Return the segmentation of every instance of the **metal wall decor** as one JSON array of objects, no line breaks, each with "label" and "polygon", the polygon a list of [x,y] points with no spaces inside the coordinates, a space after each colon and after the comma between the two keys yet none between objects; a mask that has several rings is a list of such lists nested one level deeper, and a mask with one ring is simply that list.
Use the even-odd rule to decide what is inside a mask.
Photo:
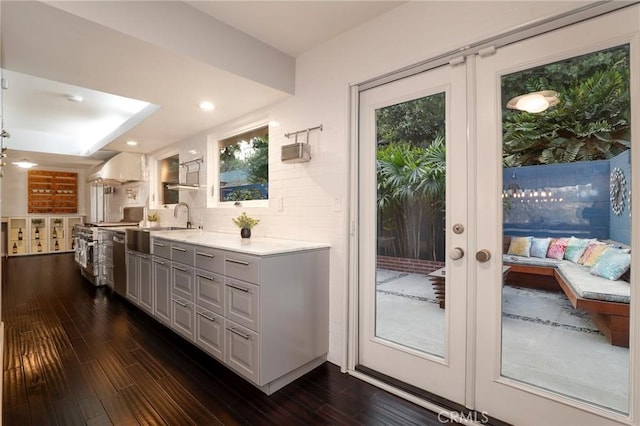
[{"label": "metal wall decor", "polygon": [[627,183],[623,170],[617,167],[612,170],[610,177],[610,198],[612,211],[616,215],[620,215],[624,208],[625,201],[627,190]]}]

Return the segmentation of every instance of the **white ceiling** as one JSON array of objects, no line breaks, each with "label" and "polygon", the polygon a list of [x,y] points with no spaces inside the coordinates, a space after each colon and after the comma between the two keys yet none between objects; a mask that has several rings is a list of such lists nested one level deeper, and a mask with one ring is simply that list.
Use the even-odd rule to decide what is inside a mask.
[{"label": "white ceiling", "polygon": [[[114,13],[109,22],[109,3],[93,2],[72,2],[54,7],[38,2],[2,1],[2,67],[8,71],[9,89],[4,92],[4,128],[14,135],[9,141],[13,149],[8,152],[10,161],[26,156],[42,165],[63,166],[66,158],[70,167],[89,167],[121,150],[148,153],[284,99],[292,95],[267,81],[269,69],[264,69],[265,80],[243,73],[233,62],[242,64],[246,58],[222,58],[219,66],[207,60],[206,52],[190,49],[193,43],[184,32],[172,34],[168,27],[152,27],[153,19],[149,16],[151,35],[132,36],[144,23],[135,22],[135,14]],[[171,2],[114,3],[116,7],[139,6],[160,12],[174,6],[181,7],[188,19],[203,25],[204,30],[226,31],[226,44],[233,48],[229,30],[218,26],[226,24],[250,35],[257,40],[236,31],[235,36],[251,52],[261,49],[273,57],[269,46],[286,53],[283,57],[296,56],[341,33],[397,6],[403,2],[356,1],[298,2],[231,2],[187,2],[196,9],[185,10],[183,3]],[[38,151],[44,151],[46,146],[59,143],[60,135],[44,140],[45,136],[60,133],[62,124],[78,128],[86,126],[87,118],[106,113],[102,96],[90,96],[80,104],[71,104],[64,98],[74,85],[79,92],[97,91],[157,104],[162,108],[130,129],[124,128],[100,151],[87,158],[39,154],[29,150],[27,139],[40,138]],[[217,106],[213,112],[203,112],[196,105],[203,100],[211,100]],[[39,77],[32,81],[30,94],[19,87],[29,86],[28,76]],[[140,145],[131,148],[124,143],[135,139]],[[244,54],[242,49],[231,49],[236,56]],[[74,14],[63,9],[72,4]],[[130,24],[135,31],[127,31],[126,24]],[[42,79],[51,80],[49,87]]]}]

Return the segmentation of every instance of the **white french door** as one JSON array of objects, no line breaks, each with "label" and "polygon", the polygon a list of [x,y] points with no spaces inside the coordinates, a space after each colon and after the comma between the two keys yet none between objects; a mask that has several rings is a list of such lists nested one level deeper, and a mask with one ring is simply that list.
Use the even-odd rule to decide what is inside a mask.
[{"label": "white french door", "polygon": [[[448,65],[361,92],[359,100],[358,195],[358,313],[356,365],[366,367],[494,418],[518,425],[579,425],[640,424],[638,333],[634,324],[640,301],[636,294],[638,275],[631,260],[629,344],[609,344],[591,319],[594,313],[573,309],[563,292],[547,292],[512,283],[503,266],[504,235],[568,237],[617,241],[635,254],[640,247],[637,215],[631,216],[631,199],[640,196],[640,186],[630,173],[640,163],[640,151],[632,146],[640,132],[638,121],[640,82],[639,7],[633,6],[500,48],[491,54],[467,58],[468,65]],[[510,76],[533,69],[543,75],[549,63],[560,70],[576,58],[591,60],[610,51],[621,52],[629,67],[627,87],[630,98],[628,116],[631,137],[595,132],[591,142],[607,153],[604,160],[592,161],[587,153],[578,158],[582,170],[606,170],[597,183],[587,172],[571,172],[562,179],[555,169],[539,169],[531,201],[549,206],[541,216],[511,203],[527,201],[505,199],[507,188],[520,190],[532,166],[509,163],[505,141],[504,113]],[[401,203],[402,221],[384,210],[391,183],[402,181],[402,162],[416,153],[390,149],[389,134],[403,133],[397,128],[389,130],[389,117],[437,95],[444,99],[444,138],[446,149],[445,189],[442,234],[431,232],[433,247],[412,242],[407,234],[422,236],[423,229],[407,226],[416,201]],[[422,258],[444,269],[444,288],[434,290],[427,272],[393,264],[394,258]],[[610,211],[609,172],[616,168],[627,175],[626,209]],[[604,140],[627,139],[628,149],[611,153],[598,144]],[[395,180],[386,181],[391,167],[397,167]],[[553,149],[561,145],[560,135],[552,139]],[[514,218],[517,213],[529,212],[520,223]],[[588,77],[574,76],[576,88]],[[422,194],[413,186],[408,200]],[[550,150],[538,154],[549,163]],[[428,199],[426,211],[434,206],[433,199]],[[420,217],[421,224],[437,219]],[[622,233],[612,230],[624,222]],[[472,120],[467,117],[467,111],[476,111]],[[607,223],[595,230],[598,219]],[[591,109],[575,113],[592,114]],[[444,296],[443,308],[437,306]]]},{"label": "white french door", "polygon": [[[631,365],[638,365],[634,344],[634,313],[638,300],[634,291],[636,274],[631,260],[631,344],[627,347],[610,344],[589,321],[595,315],[581,310],[581,317],[568,305],[564,294],[547,299],[547,303],[564,302],[565,310],[550,318],[544,304],[530,309],[535,293],[547,298],[549,293],[503,285],[502,266],[503,235],[531,235],[542,228],[550,236],[580,238],[579,232],[590,232],[586,238],[597,237],[601,240],[614,240],[630,246],[632,255],[639,249],[635,221],[628,203],[622,213],[613,211],[610,205],[610,172],[620,166],[631,183],[631,170],[637,164],[639,151],[634,144],[638,137],[638,31],[640,24],[638,10],[635,6],[498,49],[495,54],[477,58],[477,171],[477,208],[476,250],[486,249],[495,254],[488,263],[474,263],[477,291],[477,346],[475,354],[476,368],[475,406],[491,415],[514,424],[600,425],[629,422],[630,415],[638,423],[631,383],[637,383],[637,372]],[[628,76],[623,72],[616,75],[629,90],[631,111],[617,110],[610,113],[631,121],[629,150],[611,152],[606,160],[590,161],[587,156],[574,163],[503,169],[506,132],[503,123],[505,97],[501,95],[511,76],[524,72],[545,76],[546,66],[568,69],[576,57],[595,61],[603,52],[616,52],[621,61],[629,61]],[[583,74],[573,77],[573,90],[565,93],[561,102],[581,103],[579,96],[589,96],[582,88],[595,93],[599,88],[588,83],[605,84],[606,72],[597,75],[599,80]],[[580,271],[572,279],[582,281],[590,280],[589,269],[566,260],[574,270]],[[519,186],[523,197],[502,198],[508,186]],[[585,143],[595,146],[614,133],[602,132]],[[598,105],[586,109],[575,108],[572,113],[582,115],[597,114]],[[625,186],[624,199],[633,199],[638,185]],[[614,228],[617,221],[626,223],[624,232],[617,232]],[[522,182],[527,173],[536,175],[536,181]],[[592,214],[597,211],[605,220],[602,225]],[[529,223],[517,219],[517,215],[525,212]],[[600,167],[605,167],[603,179],[595,175]],[[517,303],[524,297],[529,297],[529,305]],[[526,316],[530,323],[525,326],[518,319]],[[599,282],[606,288],[612,282],[605,279]],[[545,123],[553,123],[554,116],[552,111]],[[554,136],[561,143],[561,127]],[[563,176],[562,167],[573,171]],[[616,100],[627,94],[615,94]],[[550,155],[551,149],[539,155]]]},{"label": "white french door", "polygon": [[[466,251],[466,234],[451,232],[453,224],[466,225],[466,97],[465,64],[455,66],[446,66],[362,92],[360,96],[360,146],[359,223],[360,245],[359,364],[459,403],[464,403],[466,344],[466,257],[453,261],[447,257],[445,271],[446,284],[438,298],[430,280],[423,273],[391,264],[397,259],[410,263],[425,256],[439,266],[445,266],[444,254],[455,247]],[[394,128],[397,116],[410,114],[417,109],[434,118],[430,123],[439,130],[424,129],[426,141],[403,133],[403,129]],[[420,179],[407,171],[413,163],[430,164],[431,169],[439,171],[439,188],[422,188]],[[427,232],[426,228],[433,229],[436,236],[428,246],[420,244],[420,236]],[[411,133],[427,125],[417,116]],[[437,147],[446,151],[446,159],[439,157]],[[393,209],[377,206],[397,202]],[[433,151],[426,152],[429,142]]]}]

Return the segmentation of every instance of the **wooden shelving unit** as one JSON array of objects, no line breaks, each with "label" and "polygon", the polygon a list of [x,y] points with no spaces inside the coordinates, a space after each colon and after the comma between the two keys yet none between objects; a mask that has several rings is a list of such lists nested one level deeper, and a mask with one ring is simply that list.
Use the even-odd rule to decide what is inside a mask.
[{"label": "wooden shelving unit", "polygon": [[77,173],[65,172],[58,172],[42,170],[30,170],[28,173],[28,213],[33,214],[51,213],[72,214],[77,213],[78,207],[78,188]]}]

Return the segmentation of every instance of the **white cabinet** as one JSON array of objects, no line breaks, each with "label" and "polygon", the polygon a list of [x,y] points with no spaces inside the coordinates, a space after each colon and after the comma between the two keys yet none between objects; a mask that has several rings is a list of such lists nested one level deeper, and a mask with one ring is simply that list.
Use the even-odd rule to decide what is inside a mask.
[{"label": "white cabinet", "polygon": [[170,261],[157,256],[153,256],[152,275],[152,282],[154,302],[153,307],[153,314],[156,319],[168,326],[171,326],[171,312],[172,308],[171,297],[171,272]]},{"label": "white cabinet", "polygon": [[77,224],[82,222],[82,218],[77,216],[71,217],[64,216],[34,217],[12,217],[8,218],[8,255],[11,256],[29,254],[39,254],[74,251],[75,247],[73,240],[73,225]]},{"label": "white cabinet", "polygon": [[29,230],[27,218],[11,217],[8,220],[8,255],[11,256],[29,254],[28,248]]}]

